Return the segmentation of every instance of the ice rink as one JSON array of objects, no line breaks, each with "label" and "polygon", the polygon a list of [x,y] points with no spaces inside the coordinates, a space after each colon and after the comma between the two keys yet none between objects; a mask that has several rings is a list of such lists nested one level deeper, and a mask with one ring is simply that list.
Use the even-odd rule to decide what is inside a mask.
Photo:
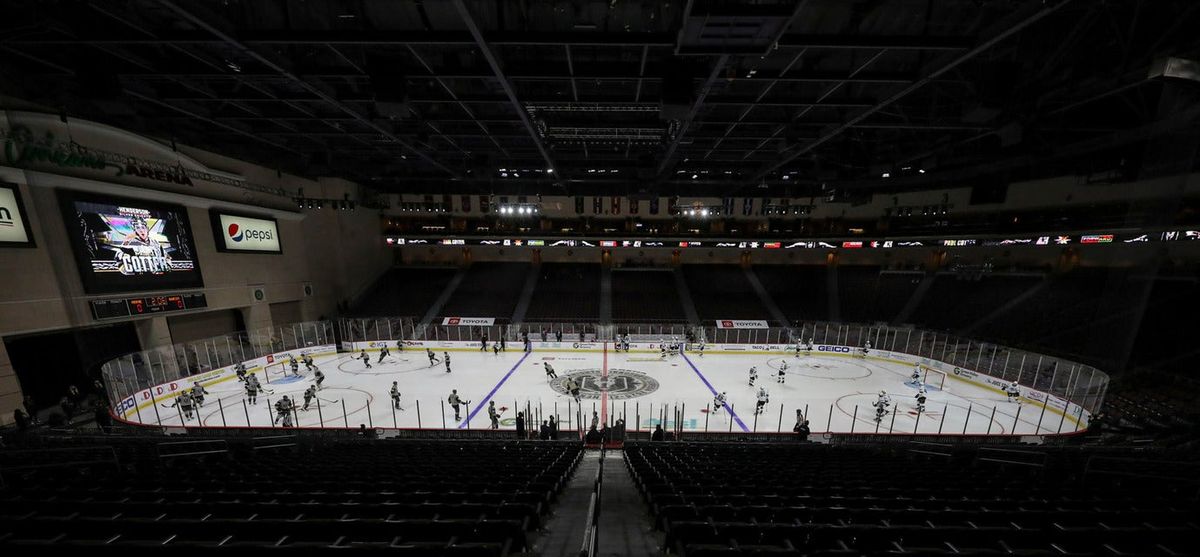
[{"label": "ice rink", "polygon": [[[917,413],[911,364],[874,356],[820,354],[795,356],[792,352],[688,353],[661,358],[658,351],[615,352],[612,343],[597,343],[594,350],[535,350],[525,354],[517,344],[498,354],[463,348],[450,349],[451,373],[442,361],[432,366],[423,348],[394,351],[380,363],[377,352],[369,351],[371,368],[349,353],[317,358],[316,365],[327,375],[317,399],[295,414],[300,427],[358,427],[360,423],[379,428],[490,428],[486,405],[492,400],[501,412],[500,429],[515,429],[515,410],[528,411],[527,425],[556,414],[564,429],[575,429],[582,418],[587,426],[594,411],[603,423],[623,418],[629,431],[652,429],[661,422],[668,429],[711,432],[792,431],[798,409],[808,417],[812,432],[1006,434],[1041,434],[1075,431],[1075,418],[1023,397],[1022,403],[1009,402],[1003,392],[950,375],[930,374],[926,412]],[[254,405],[246,404],[244,391],[237,379],[229,375],[205,385],[210,394],[196,417],[185,422],[210,426],[273,426],[273,404],[285,394],[303,406],[303,391],[313,383],[313,374],[300,365],[300,378],[282,373],[282,366],[255,371],[267,390]],[[142,409],[143,422],[180,425],[180,411],[159,404],[153,415]],[[889,394],[893,406],[877,423],[872,405],[881,389]],[[582,385],[578,404],[562,385],[569,376]],[[464,403],[457,419],[446,398],[455,388]],[[760,414],[755,412],[758,387],[765,387],[770,399]],[[394,380],[401,391],[400,409],[393,409],[388,392]],[[713,410],[715,393],[727,393],[726,406]],[[748,371],[753,365],[759,372],[754,386],[749,386]],[[543,366],[549,362],[559,378],[549,380]],[[784,381],[779,383],[777,370],[786,362]],[[436,351],[438,360],[445,358],[446,350]]]}]

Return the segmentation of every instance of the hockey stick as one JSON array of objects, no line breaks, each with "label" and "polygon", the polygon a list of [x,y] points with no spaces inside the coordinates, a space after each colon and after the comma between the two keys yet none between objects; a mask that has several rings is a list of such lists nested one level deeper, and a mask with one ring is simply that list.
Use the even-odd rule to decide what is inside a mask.
[{"label": "hockey stick", "polygon": [[331,400],[326,399],[318,397],[317,398],[317,399],[327,403],[333,404],[337,403],[341,401],[341,399]]}]

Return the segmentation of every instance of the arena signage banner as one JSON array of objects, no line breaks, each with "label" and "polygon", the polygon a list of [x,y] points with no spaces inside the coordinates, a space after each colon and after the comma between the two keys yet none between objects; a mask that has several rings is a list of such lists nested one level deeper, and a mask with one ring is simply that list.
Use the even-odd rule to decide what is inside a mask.
[{"label": "arena signage banner", "polygon": [[764,320],[716,320],[717,328],[722,329],[765,329],[769,328],[768,322]]},{"label": "arena signage banner", "polygon": [[279,230],[275,219],[246,216],[213,210],[210,214],[215,236],[217,250],[223,252],[236,252],[278,254],[282,253]]},{"label": "arena signage banner", "polygon": [[491,318],[461,317],[447,317],[443,319],[442,325],[447,326],[490,326],[494,325],[495,319]]},{"label": "arena signage banner", "polygon": [[34,244],[28,221],[25,216],[18,187],[14,184],[0,182],[0,246],[7,247],[32,247]]}]

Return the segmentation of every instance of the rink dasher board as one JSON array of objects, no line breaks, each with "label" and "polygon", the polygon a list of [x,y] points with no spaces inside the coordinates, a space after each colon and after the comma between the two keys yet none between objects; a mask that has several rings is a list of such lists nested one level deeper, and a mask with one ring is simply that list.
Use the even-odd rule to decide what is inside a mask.
[{"label": "rink dasher board", "polygon": [[[137,418],[140,411],[151,407],[157,403],[169,402],[197,382],[204,388],[237,379],[233,364],[190,376],[155,385],[123,399],[112,410],[113,415],[120,420],[137,425],[152,425],[144,419],[136,421],[130,418]],[[247,374],[263,371],[268,366],[285,361],[288,355],[298,356],[307,355],[317,358],[337,355],[337,347],[332,344],[327,344],[282,351],[244,361]]]},{"label": "rink dasher board", "polygon": [[[1004,388],[1011,382],[970,369],[922,356],[877,349],[872,349],[864,359],[906,365],[921,364],[945,374],[948,378],[983,388],[1001,395],[1006,395]],[[377,352],[386,345],[391,350],[403,342],[402,350],[416,350],[421,352],[425,349],[460,352],[481,350],[481,341],[430,341],[389,340],[385,341],[342,342],[343,351],[358,351]],[[1037,406],[1045,406],[1046,410],[1075,422],[1077,426],[1082,426],[1090,416],[1082,407],[1059,397],[1022,385],[1020,398]],[[706,344],[704,352],[726,355],[794,355],[796,344]],[[552,351],[598,353],[615,350],[610,346],[613,342],[595,341],[573,342],[531,341],[531,349],[535,351]],[[811,351],[804,349],[800,350],[801,358],[808,355],[825,357],[864,358],[861,347],[838,345],[814,344]],[[628,353],[661,354],[661,343],[630,343]],[[506,347],[518,351],[523,350],[523,341],[506,342]],[[685,353],[693,356],[700,354],[696,349]]]},{"label": "rink dasher board", "polygon": [[[211,386],[237,379],[232,366],[217,369],[153,386],[123,400],[112,413],[116,418],[133,425],[155,425],[143,418],[134,421],[139,411],[175,398],[195,381],[204,386]],[[882,350],[873,350],[865,359],[903,365],[922,364],[943,373],[949,378],[1004,395],[1006,381],[950,364],[924,357]],[[458,352],[480,352],[479,341],[392,341],[341,342],[341,353],[377,352],[385,346],[395,350],[398,342],[404,344],[402,351],[414,351],[422,355],[425,348]],[[1081,407],[1055,396],[1023,386],[1021,398],[1076,423],[1077,428],[1084,423],[1085,413]],[[712,344],[705,346],[705,352],[724,355],[773,355],[790,356],[795,354],[795,345]],[[282,351],[246,361],[248,374],[262,370],[267,366],[285,360],[288,354],[296,355],[307,354],[317,357],[337,356],[339,352],[334,345],[319,345],[296,350]],[[602,353],[613,349],[605,342],[554,342],[531,341],[531,347],[535,352]],[[801,350],[801,359],[806,355],[863,358],[861,348],[835,345],[814,345],[813,351]],[[660,343],[630,343],[630,353],[657,354],[661,352]],[[518,352],[523,350],[523,342],[509,343]],[[699,357],[698,351],[686,352],[689,357]]]}]

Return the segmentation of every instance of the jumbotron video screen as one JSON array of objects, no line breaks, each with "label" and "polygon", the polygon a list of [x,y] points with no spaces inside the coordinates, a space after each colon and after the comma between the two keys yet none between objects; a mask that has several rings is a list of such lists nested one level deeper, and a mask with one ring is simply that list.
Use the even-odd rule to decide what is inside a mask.
[{"label": "jumbotron video screen", "polygon": [[182,206],[110,197],[99,197],[64,191],[59,193],[64,217],[85,290],[91,294],[202,287],[203,283],[186,209]]}]

